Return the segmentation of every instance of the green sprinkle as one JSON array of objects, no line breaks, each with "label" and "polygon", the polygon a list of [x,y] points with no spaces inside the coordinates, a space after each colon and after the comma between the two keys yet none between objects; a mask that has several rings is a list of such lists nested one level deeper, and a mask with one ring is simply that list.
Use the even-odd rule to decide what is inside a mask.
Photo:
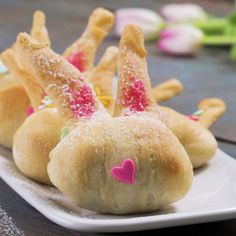
[{"label": "green sprinkle", "polygon": [[66,137],[69,133],[69,129],[67,127],[63,127],[61,130],[61,134],[60,139],[61,140]]},{"label": "green sprinkle", "polygon": [[199,116],[203,115],[204,111],[200,109],[200,110],[195,111],[193,114],[193,115],[198,116]]},{"label": "green sprinkle", "polygon": [[4,74],[4,73],[8,72],[8,70],[0,61],[0,74]]},{"label": "green sprinkle", "polygon": [[45,100],[50,100],[50,97],[49,96],[45,96],[44,99]]}]

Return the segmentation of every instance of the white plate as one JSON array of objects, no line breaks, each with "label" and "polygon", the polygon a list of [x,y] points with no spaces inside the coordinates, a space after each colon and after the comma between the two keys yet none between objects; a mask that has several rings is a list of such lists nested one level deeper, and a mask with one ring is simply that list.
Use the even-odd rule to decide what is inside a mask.
[{"label": "white plate", "polygon": [[30,204],[49,219],[54,222],[64,227],[75,230],[94,232],[119,232],[161,228],[166,227],[191,224],[236,218],[236,161],[219,150],[213,160],[205,167],[195,172],[194,182],[190,192],[184,199],[157,212],[144,214],[120,216],[99,214],[79,208],[72,203],[58,191],[55,188],[42,185],[34,182],[23,176],[17,169],[11,158],[11,154],[7,150],[0,149],[1,156],[0,157],[0,177],[15,191]]}]

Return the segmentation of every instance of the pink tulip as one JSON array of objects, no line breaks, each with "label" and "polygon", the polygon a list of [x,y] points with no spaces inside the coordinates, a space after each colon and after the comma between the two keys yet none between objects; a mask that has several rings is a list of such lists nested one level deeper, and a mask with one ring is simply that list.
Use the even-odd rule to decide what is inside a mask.
[{"label": "pink tulip", "polygon": [[201,46],[202,41],[203,37],[203,33],[198,29],[190,25],[174,25],[176,26],[171,26],[162,31],[161,31],[159,39],[157,43],[157,48],[158,48],[163,52],[170,54],[177,55],[192,55],[196,53],[199,49]]},{"label": "pink tulip", "polygon": [[195,4],[166,4],[161,10],[161,14],[164,18],[166,20],[172,22],[185,22],[201,20],[206,20],[207,18],[207,16],[204,10],[199,6]]},{"label": "pink tulip", "polygon": [[163,25],[163,21],[161,17],[155,12],[151,10],[142,8],[124,8],[116,11],[115,16],[116,14],[116,19],[115,32],[119,37],[127,24],[135,24],[142,28],[142,29],[144,33],[144,38],[147,39],[151,39],[157,37],[157,36]]}]

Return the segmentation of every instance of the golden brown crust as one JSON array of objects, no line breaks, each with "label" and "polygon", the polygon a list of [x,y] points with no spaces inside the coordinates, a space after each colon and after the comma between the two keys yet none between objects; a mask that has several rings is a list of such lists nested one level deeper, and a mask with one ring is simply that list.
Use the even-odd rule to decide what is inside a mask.
[{"label": "golden brown crust", "polygon": [[[0,133],[0,144],[8,148],[12,148],[13,141],[13,137],[15,133],[18,128],[23,122],[26,117],[26,112],[28,105],[29,107],[30,102],[26,93],[24,89],[14,78],[11,74],[7,73],[0,76],[0,83],[1,87],[0,92],[0,128],[1,126]],[[16,97],[17,99],[20,102],[16,102]]]},{"label": "golden brown crust", "polygon": [[34,180],[47,184],[51,184],[47,172],[47,165],[49,161],[49,153],[58,143],[60,141],[61,129],[65,123],[60,117],[55,109],[45,109],[33,114],[25,120],[25,121],[17,131],[14,137],[13,154],[14,160],[16,164],[20,171],[28,177]]},{"label": "golden brown crust", "polygon": [[14,76],[16,78],[21,82],[27,93],[29,97],[34,110],[37,110],[39,106],[44,95],[44,91],[43,90],[38,84],[30,73],[29,73],[20,65],[19,61],[16,56],[14,51],[11,49],[7,49],[1,54],[1,58],[5,64]]},{"label": "golden brown crust", "polygon": [[183,86],[179,80],[175,79],[171,79],[159,84],[153,88],[152,89],[153,95],[157,103],[158,102],[163,102],[172,98],[180,94],[183,90]]},{"label": "golden brown crust", "polygon": [[207,129],[203,127],[197,122],[191,120],[187,117],[173,110],[173,109],[162,106],[159,106],[155,114],[157,118],[158,118],[167,125],[176,136],[184,147],[191,161],[194,168],[200,167],[212,158],[214,157],[217,147],[217,143],[213,135]]},{"label": "golden brown crust", "polygon": [[[20,64],[18,59],[16,58],[14,50],[15,50],[15,42],[11,48],[2,53],[1,56],[2,59],[10,71],[10,73],[2,75],[0,84],[4,85],[4,90],[2,86],[0,93],[1,93],[1,99],[0,103],[3,110],[1,113],[0,143],[5,146],[12,148],[13,136],[17,129],[22,123],[26,116],[26,112],[27,108],[30,104],[27,94],[29,95],[32,104],[35,110],[40,103],[43,94],[42,89],[38,86],[32,77]],[[48,36],[47,30],[45,26],[45,17],[43,12],[37,11],[34,16],[31,34],[38,40],[43,42],[50,43]],[[16,82],[18,81],[22,83]]]}]

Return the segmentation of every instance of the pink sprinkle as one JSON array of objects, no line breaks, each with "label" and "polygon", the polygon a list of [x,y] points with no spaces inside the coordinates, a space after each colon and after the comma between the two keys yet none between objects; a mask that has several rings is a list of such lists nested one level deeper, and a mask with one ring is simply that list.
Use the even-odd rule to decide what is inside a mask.
[{"label": "pink sprinkle", "polygon": [[26,113],[27,117],[34,113],[34,110],[32,106],[29,106],[26,111]]},{"label": "pink sprinkle", "polygon": [[194,115],[188,115],[187,117],[192,120],[194,121],[198,121],[199,119],[199,117]]},{"label": "pink sprinkle", "polygon": [[70,100],[69,102],[72,113],[74,118],[76,119],[80,117],[91,117],[94,112],[95,112],[94,101],[94,100],[91,88],[89,86],[85,85],[83,85],[80,90],[80,91],[69,89],[69,93],[71,94]]},{"label": "pink sprinkle", "polygon": [[68,56],[67,60],[78,69],[79,69],[80,72],[84,72],[85,71],[86,63],[86,59],[84,53],[79,51],[80,52],[73,53]]},{"label": "pink sprinkle", "polygon": [[126,159],[122,162],[121,166],[114,166],[112,169],[112,177],[118,181],[122,183],[133,185],[135,182],[135,171],[136,173],[135,162],[131,159]]},{"label": "pink sprinkle", "polygon": [[146,101],[145,92],[145,88],[143,82],[132,77],[129,81],[134,82],[130,85],[125,87],[123,87],[122,94],[123,98],[121,102],[122,104],[123,105],[130,108],[130,111],[135,112],[139,112],[144,111],[147,106],[148,106],[148,102]]}]

